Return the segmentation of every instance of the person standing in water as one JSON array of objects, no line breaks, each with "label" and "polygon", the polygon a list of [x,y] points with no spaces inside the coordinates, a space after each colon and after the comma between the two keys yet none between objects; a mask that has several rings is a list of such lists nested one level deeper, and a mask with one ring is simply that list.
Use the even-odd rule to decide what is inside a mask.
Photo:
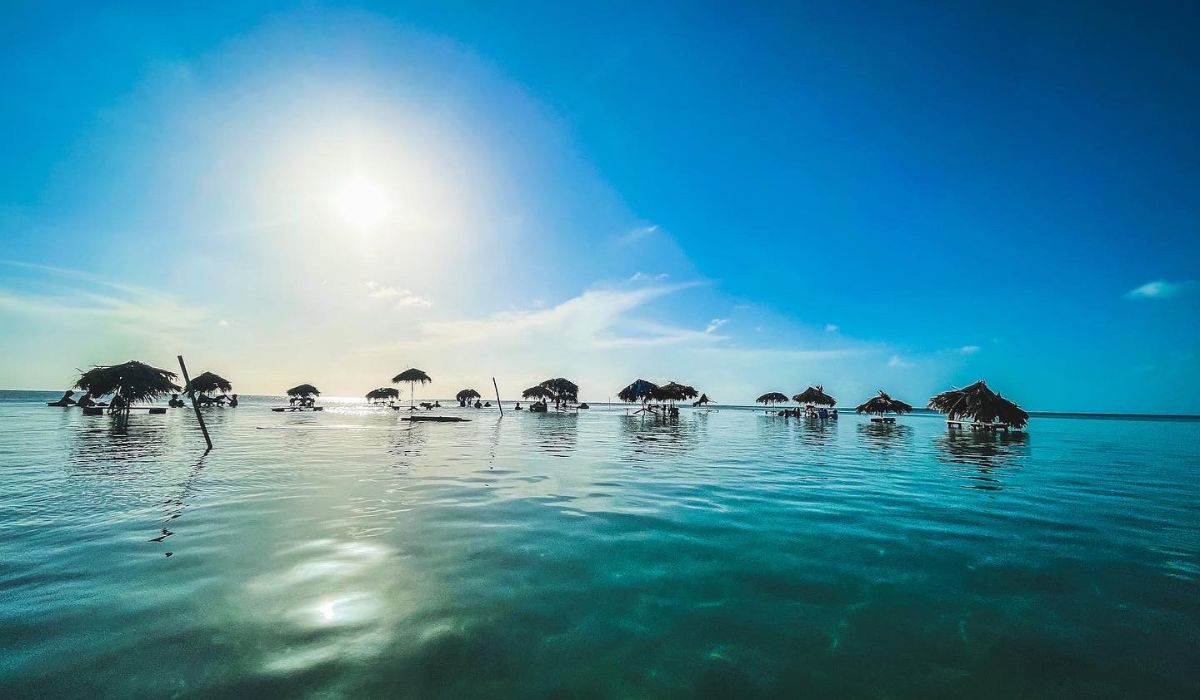
[{"label": "person standing in water", "polygon": [[68,407],[76,404],[76,401],[72,398],[74,392],[68,389],[59,400],[49,404],[53,406]]}]

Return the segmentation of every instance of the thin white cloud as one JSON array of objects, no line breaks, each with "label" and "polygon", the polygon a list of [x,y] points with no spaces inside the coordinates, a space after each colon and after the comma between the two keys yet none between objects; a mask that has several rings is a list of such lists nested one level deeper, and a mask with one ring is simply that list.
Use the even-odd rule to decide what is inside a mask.
[{"label": "thin white cloud", "polygon": [[825,331],[828,333],[835,333],[839,331],[839,326],[829,323],[825,325]]},{"label": "thin white cloud", "polygon": [[634,228],[622,235],[618,239],[618,243],[622,245],[627,245],[632,244],[647,238],[658,232],[660,229],[658,225],[649,224]]},{"label": "thin white cloud", "polygon": [[658,281],[667,280],[669,276],[667,273],[649,274],[638,271],[628,279],[634,282]]},{"label": "thin white cloud", "polygon": [[728,319],[720,318],[714,318],[709,323],[705,329],[705,334],[712,334],[728,322]]},{"label": "thin white cloud", "polygon": [[981,347],[977,345],[965,345],[957,349],[957,352],[964,355],[969,355],[978,353],[981,349]]},{"label": "thin white cloud", "polygon": [[221,319],[217,321],[217,325],[221,327],[227,327],[229,326],[229,322],[225,319]]},{"label": "thin white cloud", "polygon": [[896,355],[892,355],[887,362],[887,366],[893,368],[909,368],[913,366],[913,364]]},{"label": "thin white cloud", "polygon": [[0,287],[0,312],[35,318],[39,321],[67,325],[93,320],[101,322],[107,329],[143,336],[169,336],[200,327],[210,317],[207,312],[199,308],[186,305],[169,295],[143,287],[109,281],[90,273],[63,268],[10,261],[1,261],[8,265],[47,273],[36,281],[40,291]]},{"label": "thin white cloud", "polygon": [[432,306],[433,302],[427,298],[418,295],[408,289],[400,289],[393,287],[380,285],[372,281],[368,281],[364,285],[368,290],[367,297],[374,299],[384,299],[393,301],[398,308],[413,306],[427,308]]},{"label": "thin white cloud", "polygon": [[1164,299],[1176,297],[1191,291],[1197,284],[1195,280],[1189,280],[1178,282],[1172,282],[1165,280],[1155,280],[1142,285],[1126,293],[1124,298],[1137,300],[1142,299]]}]

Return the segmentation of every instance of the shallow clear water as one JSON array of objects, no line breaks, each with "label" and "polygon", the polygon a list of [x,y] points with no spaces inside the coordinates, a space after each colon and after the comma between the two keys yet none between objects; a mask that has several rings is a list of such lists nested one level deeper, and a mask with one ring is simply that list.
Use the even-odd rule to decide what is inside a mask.
[{"label": "shallow clear water", "polygon": [[346,403],[317,414],[274,414],[265,398],[206,413],[217,448],[205,458],[191,409],[130,417],[127,424],[43,405],[52,395],[0,391],[0,697],[932,697],[1198,697],[1200,687],[1200,423],[1035,417],[1028,437],[951,437],[936,417],[910,416],[888,429],[851,416],[824,426],[729,409],[661,423],[603,409],[570,416],[446,409],[473,418],[469,423],[407,425],[391,411]]}]

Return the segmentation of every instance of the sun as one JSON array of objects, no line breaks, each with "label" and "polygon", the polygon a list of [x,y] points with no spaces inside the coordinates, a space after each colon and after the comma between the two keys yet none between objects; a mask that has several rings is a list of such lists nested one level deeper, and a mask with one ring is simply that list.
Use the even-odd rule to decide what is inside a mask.
[{"label": "sun", "polygon": [[338,190],[334,198],[334,204],[338,214],[346,223],[359,229],[371,229],[381,223],[389,211],[390,206],[386,192],[371,180],[360,178],[355,178],[344,183]]}]

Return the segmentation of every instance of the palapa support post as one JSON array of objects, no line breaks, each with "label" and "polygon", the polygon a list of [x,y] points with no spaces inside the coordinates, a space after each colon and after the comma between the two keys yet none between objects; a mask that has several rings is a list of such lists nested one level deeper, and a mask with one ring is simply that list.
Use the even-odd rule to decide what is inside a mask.
[{"label": "palapa support post", "polygon": [[[213,449],[213,445],[201,412],[200,412],[194,391],[188,391],[189,396],[196,416],[202,431],[203,436],[207,444],[207,448],[206,452]],[[177,357],[185,382],[185,389],[190,385],[190,378],[182,355],[178,355]]]},{"label": "palapa support post", "polygon": [[498,390],[498,385],[496,381],[495,377],[493,377],[493,383],[495,391],[497,398],[497,405],[499,408],[501,417],[503,417],[503,409],[502,404]]}]

